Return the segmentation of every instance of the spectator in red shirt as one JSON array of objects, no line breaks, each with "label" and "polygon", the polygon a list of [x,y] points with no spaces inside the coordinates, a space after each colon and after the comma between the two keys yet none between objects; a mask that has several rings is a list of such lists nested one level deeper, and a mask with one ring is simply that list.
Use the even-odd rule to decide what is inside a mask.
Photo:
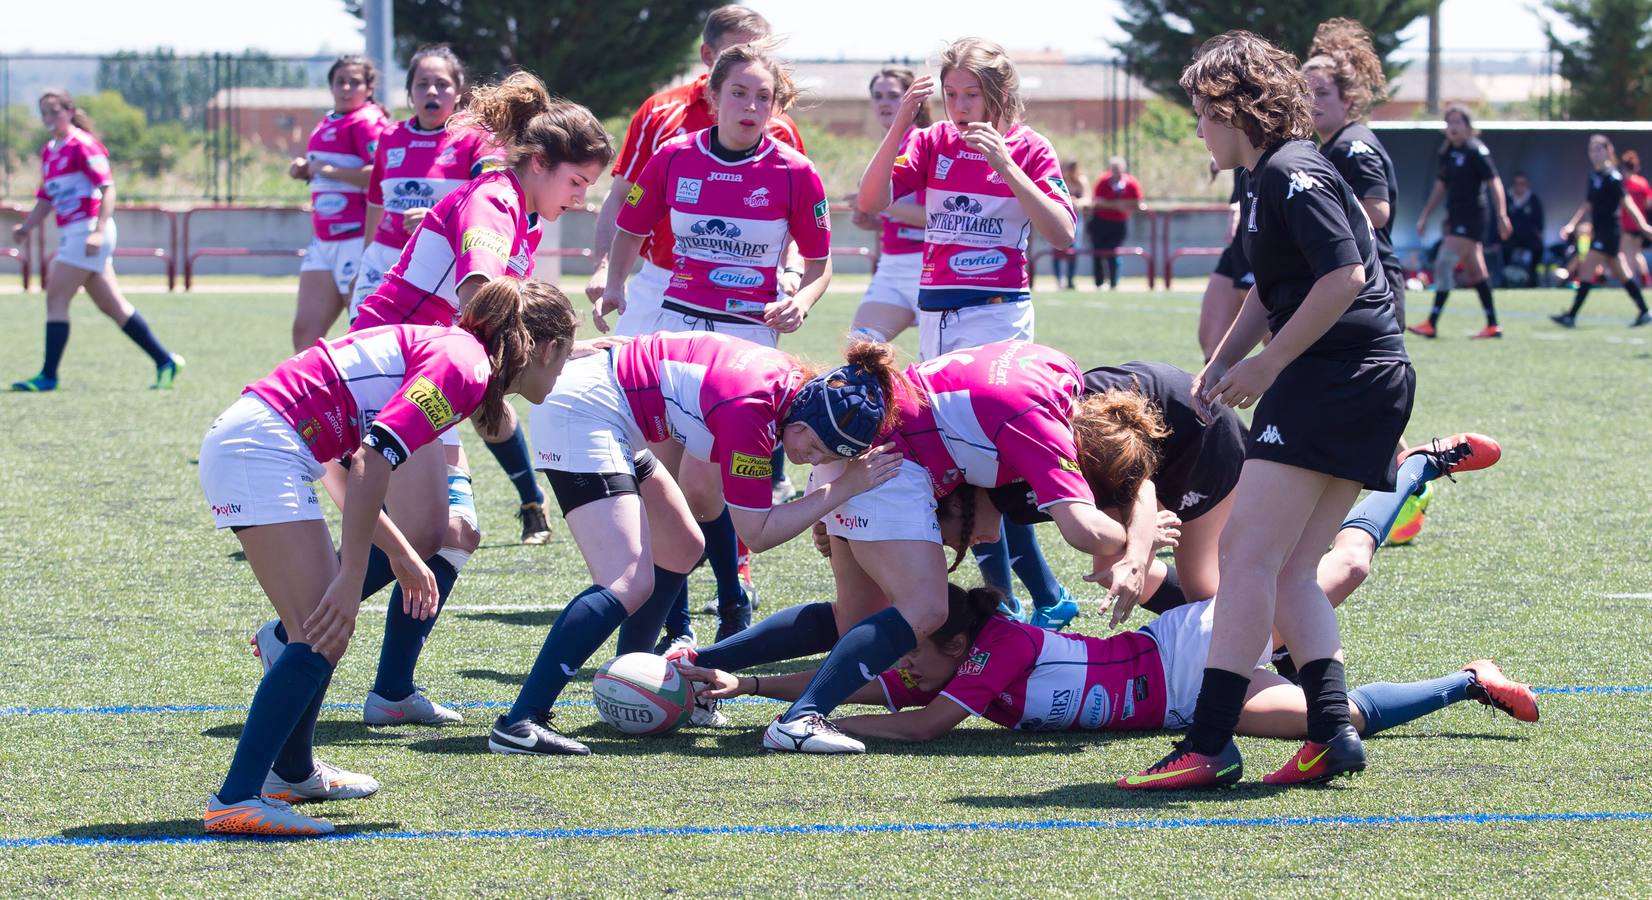
[{"label": "spectator in red shirt", "polygon": [[[1126,163],[1122,157],[1115,156],[1110,160],[1108,173],[1098,180],[1093,191],[1092,214],[1087,228],[1093,251],[1112,251],[1121,246],[1126,236],[1128,223],[1132,214],[1143,209],[1142,190],[1138,181],[1126,171]],[[1098,288],[1102,285],[1104,269],[1109,286],[1116,290],[1118,281],[1118,260],[1111,254],[1098,253],[1094,261],[1094,281]]]},{"label": "spectator in red shirt", "polygon": [[[1626,150],[1619,159],[1620,168],[1625,177],[1625,190],[1632,201],[1641,211],[1644,216],[1652,216],[1652,185],[1641,173],[1641,164],[1637,151]],[[1633,219],[1626,209],[1619,212],[1623,235],[1622,240],[1622,250],[1629,263],[1631,275],[1645,285],[1650,284],[1648,264],[1644,254],[1646,247],[1645,237],[1637,230]]]},{"label": "spectator in red shirt", "polygon": [[[731,46],[763,40],[770,35],[770,24],[758,13],[737,5],[727,5],[711,11],[703,31],[700,58],[706,69],[692,82],[650,95],[633,116],[612,172],[613,182],[599,213],[592,246],[595,270],[584,289],[593,306],[601,300],[607,279],[607,262],[619,209],[654,152],[672,138],[715,126],[715,110],[707,94],[710,67],[721,52]],[[651,333],[672,270],[674,240],[668,219],[664,219],[645,240],[642,249],[643,269],[627,283],[627,306],[613,331],[624,336]],[[769,135],[801,151],[805,150],[799,130],[790,118],[781,113],[770,120]],[[780,286],[789,294],[795,291],[801,275],[801,258],[789,250]]]}]

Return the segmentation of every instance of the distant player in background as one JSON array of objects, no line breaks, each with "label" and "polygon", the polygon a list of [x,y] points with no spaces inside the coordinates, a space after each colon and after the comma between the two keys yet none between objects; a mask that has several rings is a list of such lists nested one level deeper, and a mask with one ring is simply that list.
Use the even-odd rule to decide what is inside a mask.
[{"label": "distant player in background", "polygon": [[13,231],[13,240],[20,245],[49,213],[54,214],[61,241],[49,273],[44,276],[46,296],[45,358],[39,375],[11,384],[12,391],[41,392],[57,389],[58,368],[70,334],[69,303],[83,285],[96,306],[151,358],[157,370],[153,388],[170,389],[184,359],[168,351],[153,334],[144,318],[119,290],[112,262],[118,236],[113,218],[117,198],[107,152],[92,130],[92,122],[65,91],[44,92],[38,103],[41,119],[51,136],[41,150],[42,180],[33,209]]},{"label": "distant player in background", "polygon": [[[865,214],[880,214],[895,197],[926,189],[925,259],[919,294],[920,355],[924,359],[997,341],[1034,339],[1034,313],[1027,266],[1028,241],[1034,229],[1056,251],[1072,247],[1078,220],[1052,144],[1022,121],[1024,106],[1017,69],[1001,46],[975,37],[952,43],[941,55],[941,81],[928,74],[914,82],[861,180],[856,205]],[[975,548],[985,580],[1011,596],[1012,570],[1028,588],[1035,606],[1044,614],[1070,619],[1077,606],[1051,573],[1032,527],[1006,523],[1003,542]],[[907,130],[922,104],[938,89],[944,94],[947,119],[907,136]]]},{"label": "distant player in background", "polygon": [[[1634,229],[1630,211],[1626,208],[1620,212],[1621,247],[1632,274],[1644,287],[1652,285],[1652,278],[1645,255],[1647,247],[1646,236]],[[1645,218],[1652,218],[1652,184],[1641,172],[1641,159],[1635,150],[1625,150],[1620,158],[1620,168],[1624,176],[1625,189],[1633,206],[1641,212]]]},{"label": "distant player in background", "polygon": [[[1076,235],[1072,249],[1051,251],[1052,266],[1058,287],[1074,291],[1078,256],[1081,251],[1082,235]],[[1085,182],[1085,177],[1076,159],[1065,159],[1062,164],[1062,177],[1069,190],[1070,198],[1080,220],[1089,212],[1089,203],[1084,200],[1088,189]]]},{"label": "distant player in background", "polygon": [[1375,231],[1379,257],[1394,298],[1396,318],[1404,325],[1405,276],[1393,248],[1391,226],[1400,193],[1395,167],[1384,145],[1364,121],[1370,110],[1387,96],[1381,60],[1372,45],[1369,33],[1358,21],[1336,17],[1319,25],[1303,69],[1314,95],[1314,126],[1320,149],[1354,191]]},{"label": "distant player in background", "polygon": [[1476,136],[1468,108],[1454,105],[1445,109],[1446,138],[1439,151],[1437,178],[1416,225],[1418,237],[1423,237],[1430,216],[1443,197],[1447,206],[1443,242],[1436,266],[1436,294],[1427,320],[1407,327],[1406,331],[1427,338],[1437,337],[1437,324],[1453,286],[1456,263],[1463,264],[1463,286],[1476,289],[1486,318],[1486,326],[1471,337],[1478,339],[1500,338],[1503,332],[1498,324],[1493,293],[1487,275],[1482,243],[1488,231],[1486,196],[1489,192],[1497,235],[1506,240],[1513,230],[1507,214],[1504,188],[1488,148]]},{"label": "distant player in background", "polygon": [[[914,195],[898,198],[882,213],[874,217],[856,210],[853,214],[854,225],[880,233],[872,280],[861,300],[850,329],[849,340],[891,341],[916,322],[923,255],[925,219],[924,192],[920,190]],[[871,105],[881,128],[887,131],[895,120],[902,98],[917,76],[910,68],[892,66],[881,69],[870,81]],[[933,124],[928,103],[920,105],[903,138],[902,150],[918,130]]]},{"label": "distant player in background", "polygon": [[1503,241],[1507,261],[1526,270],[1526,287],[1538,287],[1538,266],[1543,262],[1546,250],[1544,235],[1545,225],[1545,213],[1541,198],[1531,190],[1530,177],[1523,172],[1517,172],[1511,177],[1508,208],[1512,229],[1511,236]]},{"label": "distant player in background", "polygon": [[[444,43],[420,48],[408,63],[407,89],[415,117],[391,125],[380,137],[368,190],[366,222],[367,235],[348,315],[353,324],[360,304],[380,287],[386,273],[397,263],[410,235],[430,208],[479,173],[486,158],[499,162],[501,151],[491,146],[487,133],[476,127],[448,129],[447,123],[467,91],[467,73],[461,61]],[[523,544],[543,544],[552,538],[541,491],[535,478],[526,437],[513,413],[503,420],[501,435],[482,435],[487,446],[517,490]],[[468,473],[468,463],[461,458],[449,463]],[[448,445],[450,454],[462,457],[463,451],[456,443]]]},{"label": "distant player in background", "polygon": [[[1243,198],[1243,170],[1233,171],[1233,180],[1229,201],[1231,209],[1228,242],[1208,279],[1202,296],[1197,334],[1203,358],[1208,361],[1238,315],[1246,296],[1255,282],[1255,277],[1245,256],[1239,225]],[[1210,176],[1213,181],[1222,170],[1210,161]]]},{"label": "distant player in background", "polygon": [[387,113],[374,101],[378,73],[372,61],[357,53],[339,56],[328,70],[328,82],[334,98],[334,109],[324,116],[310,135],[305,157],[293,160],[288,171],[289,177],[310,183],[313,236],[301,263],[297,305],[291,334],[295,351],[303,351],[325,336],[347,304],[363,249],[368,189],[377,142],[388,123]]},{"label": "distant player in background", "polygon": [[1622,251],[1621,240],[1624,232],[1619,219],[1620,214],[1628,218],[1633,232],[1644,235],[1649,227],[1644,214],[1626,190],[1611,141],[1605,135],[1597,134],[1589,139],[1588,154],[1593,170],[1589,178],[1587,197],[1560,232],[1562,241],[1571,240],[1584,216],[1588,214],[1592,229],[1589,249],[1576,269],[1577,286],[1572,305],[1567,312],[1550,316],[1553,322],[1567,328],[1576,327],[1576,318],[1603,268],[1620,281],[1637,309],[1637,315],[1630,323],[1631,327],[1644,326],[1652,322],[1639,282]]},{"label": "distant player in background", "polygon": [[[1109,160],[1109,171],[1098,180],[1094,187],[1088,229],[1092,250],[1115,250],[1123,244],[1131,216],[1144,208],[1142,188],[1138,180],[1126,171],[1126,160],[1119,155]],[[1119,263],[1116,255],[1097,255],[1093,256],[1093,276],[1096,287],[1101,287],[1104,279],[1111,289],[1116,290],[1118,286]]]}]

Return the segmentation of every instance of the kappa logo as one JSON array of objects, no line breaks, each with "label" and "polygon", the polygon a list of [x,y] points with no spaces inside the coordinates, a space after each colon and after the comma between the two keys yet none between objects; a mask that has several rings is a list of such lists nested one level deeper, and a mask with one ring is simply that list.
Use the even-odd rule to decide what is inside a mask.
[{"label": "kappa logo", "polygon": [[1320,182],[1311,175],[1301,171],[1294,171],[1290,174],[1289,185],[1286,199],[1287,201],[1300,193],[1305,193],[1320,186]]},{"label": "kappa logo", "polygon": [[1256,440],[1260,443],[1264,443],[1283,446],[1285,442],[1276,426],[1270,424],[1265,427]]},{"label": "kappa logo", "polygon": [[738,238],[743,233],[737,224],[714,218],[695,222],[690,227],[692,233],[699,236],[718,236],[728,238]]},{"label": "kappa logo", "polygon": [[757,208],[760,207],[767,207],[769,204],[769,189],[765,187],[758,187],[742,201],[749,207]]},{"label": "kappa logo", "polygon": [[213,504],[211,507],[214,516],[219,517],[234,515],[241,513],[242,508],[239,504],[231,503],[221,505]]},{"label": "kappa logo", "polygon": [[940,180],[945,179],[955,161],[953,158],[946,156],[939,156],[936,161],[935,168],[935,179]]},{"label": "kappa logo", "polygon": [[1356,139],[1349,144],[1347,150],[1348,156],[1353,156],[1367,154],[1373,154],[1375,151],[1371,146],[1362,140]]},{"label": "kappa logo", "polygon": [[945,198],[942,203],[943,208],[948,212],[970,215],[979,215],[983,209],[982,203],[965,195],[958,195]]},{"label": "kappa logo", "polygon": [[1195,491],[1187,491],[1182,497],[1179,509],[1183,510],[1187,510],[1208,499],[1208,495]]}]

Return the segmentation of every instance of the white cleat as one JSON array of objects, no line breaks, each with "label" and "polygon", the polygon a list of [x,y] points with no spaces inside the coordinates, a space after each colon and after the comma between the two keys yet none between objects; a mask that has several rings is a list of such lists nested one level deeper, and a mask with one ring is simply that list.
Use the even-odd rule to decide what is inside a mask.
[{"label": "white cleat", "polygon": [[817,713],[804,716],[790,723],[782,722],[778,715],[765,732],[763,742],[765,749],[780,752],[793,752],[827,754],[864,753],[865,748],[863,743],[843,733],[824,716]]},{"label": "white cleat", "polygon": [[289,803],[277,799],[255,797],[239,802],[225,804],[213,794],[203,815],[204,830],[207,834],[297,837],[319,836],[334,833],[334,827],[330,822],[297,813]]},{"label": "white cleat", "polygon": [[309,777],[299,782],[287,782],[272,770],[266,777],[261,793],[264,797],[290,803],[300,802],[345,800],[365,798],[380,790],[380,782],[371,776],[346,771],[318,760],[315,769]]},{"label": "white cleat", "polygon": [[366,724],[384,726],[416,724],[437,726],[462,723],[464,719],[461,713],[434,702],[424,695],[421,689],[415,688],[414,692],[402,700],[390,701],[370,690],[363,706],[363,719]]},{"label": "white cleat", "polygon": [[254,656],[260,660],[265,674],[269,672],[287,645],[276,636],[276,630],[279,620],[269,620],[261,625],[249,640]]},{"label": "white cleat", "polygon": [[700,727],[728,727],[731,723],[730,719],[719,710],[720,703],[716,700],[704,699],[696,695],[689,721],[690,725]]}]

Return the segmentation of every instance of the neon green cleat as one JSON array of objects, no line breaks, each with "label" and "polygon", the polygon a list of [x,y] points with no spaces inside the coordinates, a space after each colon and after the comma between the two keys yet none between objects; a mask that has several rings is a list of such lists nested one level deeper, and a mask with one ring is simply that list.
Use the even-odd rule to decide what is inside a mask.
[{"label": "neon green cleat", "polygon": [[1431,481],[1424,486],[1423,490],[1407,498],[1387,537],[1386,543],[1390,545],[1402,545],[1411,542],[1420,532],[1423,526],[1427,509],[1431,502],[1435,489]]}]

